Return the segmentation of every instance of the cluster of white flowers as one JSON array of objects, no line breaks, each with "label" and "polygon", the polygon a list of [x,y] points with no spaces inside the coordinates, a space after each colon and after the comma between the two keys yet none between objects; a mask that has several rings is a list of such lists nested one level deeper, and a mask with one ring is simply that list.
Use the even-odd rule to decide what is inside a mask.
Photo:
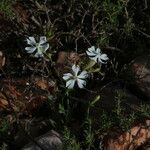
[{"label": "cluster of white flowers", "polygon": [[[66,82],[66,86],[68,89],[72,89],[76,84],[76,82],[79,88],[84,88],[86,84],[86,82],[85,80],[88,76],[88,72],[86,71],[80,71],[80,67],[79,66],[74,64],[72,67],[72,73],[65,73],[63,76],[63,78]],[[41,36],[40,39],[40,41],[38,43],[36,42],[34,37],[29,37],[27,40],[27,44],[31,46],[25,48],[28,54],[29,52],[30,54],[35,52],[34,57],[44,57],[45,52],[48,50],[49,46],[49,45],[45,36]],[[87,49],[86,53],[92,61],[93,60],[99,64],[99,63],[104,64],[106,64],[109,59],[107,55],[102,53],[100,48],[97,48],[97,49],[93,46]]]}]

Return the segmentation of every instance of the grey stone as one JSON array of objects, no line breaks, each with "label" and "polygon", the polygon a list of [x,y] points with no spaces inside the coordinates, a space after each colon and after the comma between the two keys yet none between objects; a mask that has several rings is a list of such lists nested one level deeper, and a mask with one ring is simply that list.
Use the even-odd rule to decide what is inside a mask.
[{"label": "grey stone", "polygon": [[146,55],[148,56],[141,56],[137,58],[132,62],[131,66],[131,70],[135,84],[139,92],[142,92],[138,94],[143,94],[143,96],[144,96],[148,99],[150,99],[150,55]]},{"label": "grey stone", "polygon": [[59,134],[56,132],[52,130],[52,131],[49,132],[35,139],[35,142],[32,142],[28,144],[23,148],[20,150],[60,150],[61,148],[62,142]]}]

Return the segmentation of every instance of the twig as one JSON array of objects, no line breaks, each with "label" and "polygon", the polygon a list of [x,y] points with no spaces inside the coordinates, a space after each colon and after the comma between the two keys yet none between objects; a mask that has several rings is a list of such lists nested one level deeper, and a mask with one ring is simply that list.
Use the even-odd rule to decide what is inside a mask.
[{"label": "twig", "polygon": [[150,35],[147,34],[140,30],[136,28],[135,30],[142,34],[148,38],[150,38]]},{"label": "twig", "polygon": [[113,50],[121,52],[123,52],[123,51],[116,47],[114,47],[108,46],[104,48],[108,49]]},{"label": "twig", "polygon": [[89,41],[84,35],[84,34],[81,33],[83,38],[85,39],[90,46],[92,46],[92,45]]},{"label": "twig", "polygon": [[149,8],[148,7],[148,5],[147,0],[144,0],[145,6],[144,10],[145,9]]}]

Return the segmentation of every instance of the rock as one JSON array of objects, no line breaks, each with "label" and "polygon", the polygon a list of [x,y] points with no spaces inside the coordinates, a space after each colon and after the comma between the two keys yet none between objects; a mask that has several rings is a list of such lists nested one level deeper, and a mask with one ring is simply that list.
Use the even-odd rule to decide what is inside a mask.
[{"label": "rock", "polygon": [[135,108],[140,104],[141,100],[136,96],[132,94],[129,90],[118,85],[119,86],[115,85],[111,85],[109,86],[105,88],[104,88],[99,92],[102,100],[101,103],[101,107],[107,110],[108,111],[112,110],[116,105],[116,97],[119,96],[122,102],[123,107],[125,107],[129,111],[133,108]]},{"label": "rock", "polygon": [[78,106],[78,111],[75,111],[74,114],[75,114],[74,117],[82,120],[83,119],[81,114],[84,114],[86,110],[85,104],[86,104],[91,101],[93,101],[99,94],[100,96],[100,100],[95,103],[93,108],[90,109],[90,116],[92,116],[93,125],[95,130],[98,130],[100,127],[102,122],[101,119],[100,119],[103,112],[104,111],[111,114],[112,112],[116,107],[116,98],[118,95],[118,94],[122,95],[121,104],[122,107],[127,110],[128,113],[126,114],[131,114],[139,109],[140,103],[141,105],[142,100],[137,97],[138,96],[133,95],[130,91],[125,88],[122,88],[120,84],[121,83],[109,83],[111,84],[106,84],[106,86],[99,87],[91,88],[93,89],[88,91],[81,90],[76,93],[78,97],[78,98],[74,100],[78,100],[79,102],[77,108]]},{"label": "rock", "polygon": [[150,137],[150,120],[146,120],[145,124],[139,124],[139,125],[132,128],[127,132],[120,135],[119,134],[117,138],[109,138],[109,139],[106,145],[105,150],[135,150],[139,147],[144,143],[148,141]]},{"label": "rock", "polygon": [[150,55],[146,56],[142,56],[137,58],[132,62],[131,66],[131,70],[133,77],[133,78],[135,82],[136,87],[137,87],[136,91],[137,93],[140,92],[139,95],[141,94],[144,98],[149,99],[150,99]]},{"label": "rock", "polygon": [[36,138],[34,143],[32,143],[34,142],[30,143],[20,150],[59,150],[61,148],[62,142],[59,134],[56,132],[52,130],[52,131],[49,132],[40,137]]},{"label": "rock", "polygon": [[74,52],[68,52],[62,51],[58,53],[58,56],[56,64],[56,69],[57,73],[61,76],[64,74],[62,73],[65,73],[71,70],[69,69],[72,65],[73,64],[78,64],[81,60],[80,55],[78,53]]},{"label": "rock", "polygon": [[138,98],[138,97],[134,95],[128,90],[118,85],[112,85],[114,84],[104,87],[106,88],[101,89],[97,89],[93,90],[98,92],[96,94],[92,93],[87,93],[85,98],[83,99],[90,99],[90,100],[94,99],[96,95],[100,95],[100,101],[95,104],[94,109],[91,109],[91,116],[94,116],[93,119],[94,128],[98,129],[101,124],[101,120],[98,118],[100,118],[102,113],[103,113],[103,110],[107,112],[108,113],[112,113],[112,111],[116,106],[116,98],[118,95],[119,94],[121,98],[121,105],[128,113],[126,114],[131,114],[139,109],[140,103],[141,105],[142,100]]},{"label": "rock", "polygon": [[[30,120],[28,119],[20,119],[20,123],[22,127],[23,128],[18,128],[18,130],[14,137],[14,142],[13,144],[15,145],[16,149],[19,149],[25,145],[30,142],[30,140],[27,136],[26,134],[28,133],[33,139],[42,135],[48,132],[51,128],[51,126],[49,124],[49,119],[45,119],[41,117],[39,118],[34,118]],[[25,132],[24,130],[25,128]]]},{"label": "rock", "polygon": [[58,53],[58,55],[57,64],[61,65],[65,65],[72,64],[76,63],[80,61],[80,57],[78,53],[74,52],[68,52],[62,51]]}]

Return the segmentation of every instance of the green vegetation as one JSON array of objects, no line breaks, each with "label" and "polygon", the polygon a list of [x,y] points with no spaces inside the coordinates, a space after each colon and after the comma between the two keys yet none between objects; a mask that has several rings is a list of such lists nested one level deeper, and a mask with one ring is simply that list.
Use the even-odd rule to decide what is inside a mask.
[{"label": "green vegetation", "polygon": [[15,0],[11,1],[13,0],[1,0],[0,3],[0,12],[4,14],[6,18],[12,19],[12,18],[14,15],[12,8],[12,4],[16,1]]},{"label": "green vegetation", "polygon": [[0,150],[7,150],[8,145],[4,143],[3,143],[1,147],[0,146]]}]

